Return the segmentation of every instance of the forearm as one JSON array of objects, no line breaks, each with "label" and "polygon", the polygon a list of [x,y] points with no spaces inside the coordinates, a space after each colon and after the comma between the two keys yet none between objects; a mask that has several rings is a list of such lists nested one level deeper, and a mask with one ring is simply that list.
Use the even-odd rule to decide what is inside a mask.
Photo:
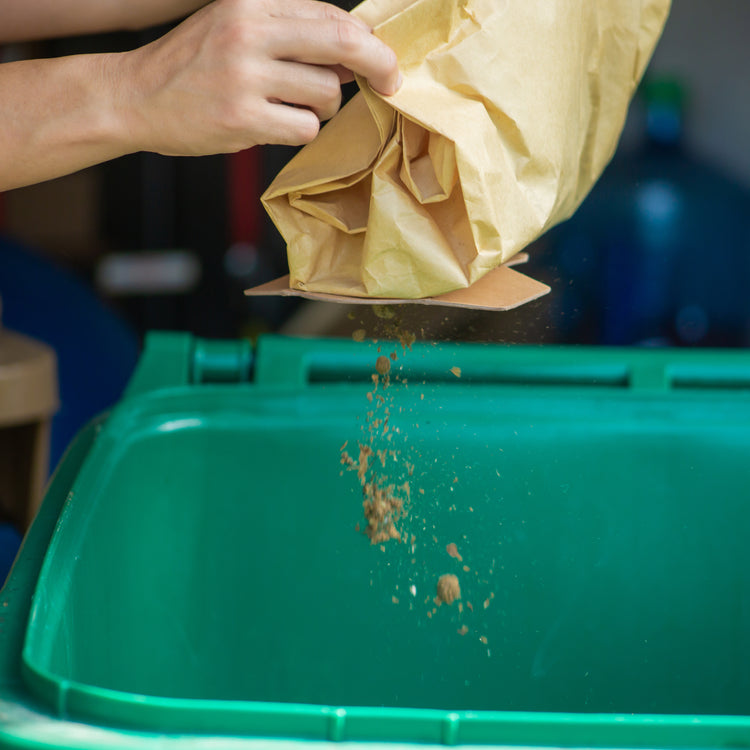
[{"label": "forearm", "polygon": [[0,191],[54,178],[136,150],[136,144],[129,142],[128,133],[120,114],[120,87],[117,78],[117,55],[79,55],[54,59],[0,64]]},{"label": "forearm", "polygon": [[133,30],[171,21],[187,15],[206,4],[209,0],[65,0],[0,0],[0,43],[15,42],[119,30]]},{"label": "forearm", "polygon": [[[315,139],[322,121],[332,117],[341,103],[340,81],[359,73],[376,90],[388,96],[397,90],[399,73],[395,54],[364,24],[336,7],[312,0],[220,0],[213,1],[154,42],[127,52],[67,57],[0,64],[0,191],[59,176],[125,154],[145,150],[170,155],[193,156],[234,152],[264,143],[299,145]],[[130,0],[134,8],[152,0]],[[37,6],[50,0],[37,0]]]}]

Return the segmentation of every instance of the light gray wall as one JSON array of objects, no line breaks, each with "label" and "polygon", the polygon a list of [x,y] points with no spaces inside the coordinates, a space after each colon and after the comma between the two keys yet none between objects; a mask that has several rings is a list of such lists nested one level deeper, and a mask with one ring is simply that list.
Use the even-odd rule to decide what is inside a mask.
[{"label": "light gray wall", "polygon": [[[651,69],[655,72],[677,74],[687,83],[690,99],[686,128],[687,143],[693,153],[711,161],[750,186],[750,0],[673,0],[672,11],[662,38],[652,60]],[[628,128],[628,138],[632,137],[637,111],[636,106]]]}]

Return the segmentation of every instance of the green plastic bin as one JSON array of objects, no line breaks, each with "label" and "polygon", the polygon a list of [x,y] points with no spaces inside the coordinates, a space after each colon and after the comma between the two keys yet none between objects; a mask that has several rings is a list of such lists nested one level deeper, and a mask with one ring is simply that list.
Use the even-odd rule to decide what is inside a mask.
[{"label": "green plastic bin", "polygon": [[[393,363],[394,383],[386,392],[393,448],[400,452],[391,476],[411,483],[410,516],[402,525],[406,543],[373,544],[355,528],[362,520],[361,489],[354,473],[341,470],[340,447],[362,439],[377,345],[264,337],[253,351],[246,342],[205,342],[186,335],[154,334],[125,396],[112,413],[84,430],[59,466],[0,598],[0,748],[142,748],[293,747],[341,742],[373,746],[479,745],[623,748],[750,748],[750,353],[422,344]],[[461,605],[434,607],[435,582],[445,572],[461,580]],[[447,554],[452,542],[463,559]]]}]

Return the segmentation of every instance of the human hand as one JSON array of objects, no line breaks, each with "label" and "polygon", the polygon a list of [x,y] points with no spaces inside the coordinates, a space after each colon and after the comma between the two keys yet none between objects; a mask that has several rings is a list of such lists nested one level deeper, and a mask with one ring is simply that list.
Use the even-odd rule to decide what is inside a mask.
[{"label": "human hand", "polygon": [[366,78],[374,89],[386,95],[394,94],[401,82],[395,54],[361,21],[334,6],[315,0],[214,0],[157,41],[119,56],[115,74],[116,100],[133,150],[147,150],[170,155],[201,155],[232,152],[263,143],[300,145],[311,141],[319,132],[320,122],[334,115],[341,103],[340,83],[353,79],[353,72]]}]

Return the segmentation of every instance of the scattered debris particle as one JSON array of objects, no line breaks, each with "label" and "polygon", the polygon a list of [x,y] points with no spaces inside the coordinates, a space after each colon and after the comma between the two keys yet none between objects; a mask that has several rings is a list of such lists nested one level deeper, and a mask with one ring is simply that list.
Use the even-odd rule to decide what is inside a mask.
[{"label": "scattered debris particle", "polygon": [[382,305],[378,304],[376,305],[372,305],[372,310],[376,317],[386,320],[390,320],[395,318],[396,314],[395,310],[389,305]]},{"label": "scattered debris particle", "polygon": [[461,598],[460,585],[457,577],[453,574],[444,574],[438,579],[437,586],[437,604],[445,603],[451,605],[456,600]]},{"label": "scattered debris particle", "polygon": [[446,547],[446,551],[450,557],[454,558],[461,562],[464,560],[458,551],[456,543],[451,542]]},{"label": "scattered debris particle", "polygon": [[455,377],[460,378],[462,373],[461,368],[456,366],[455,366],[450,369],[450,371]]},{"label": "scattered debris particle", "polygon": [[391,365],[389,358],[381,354],[376,361],[376,369],[379,374],[383,376],[387,375],[390,371]]}]

